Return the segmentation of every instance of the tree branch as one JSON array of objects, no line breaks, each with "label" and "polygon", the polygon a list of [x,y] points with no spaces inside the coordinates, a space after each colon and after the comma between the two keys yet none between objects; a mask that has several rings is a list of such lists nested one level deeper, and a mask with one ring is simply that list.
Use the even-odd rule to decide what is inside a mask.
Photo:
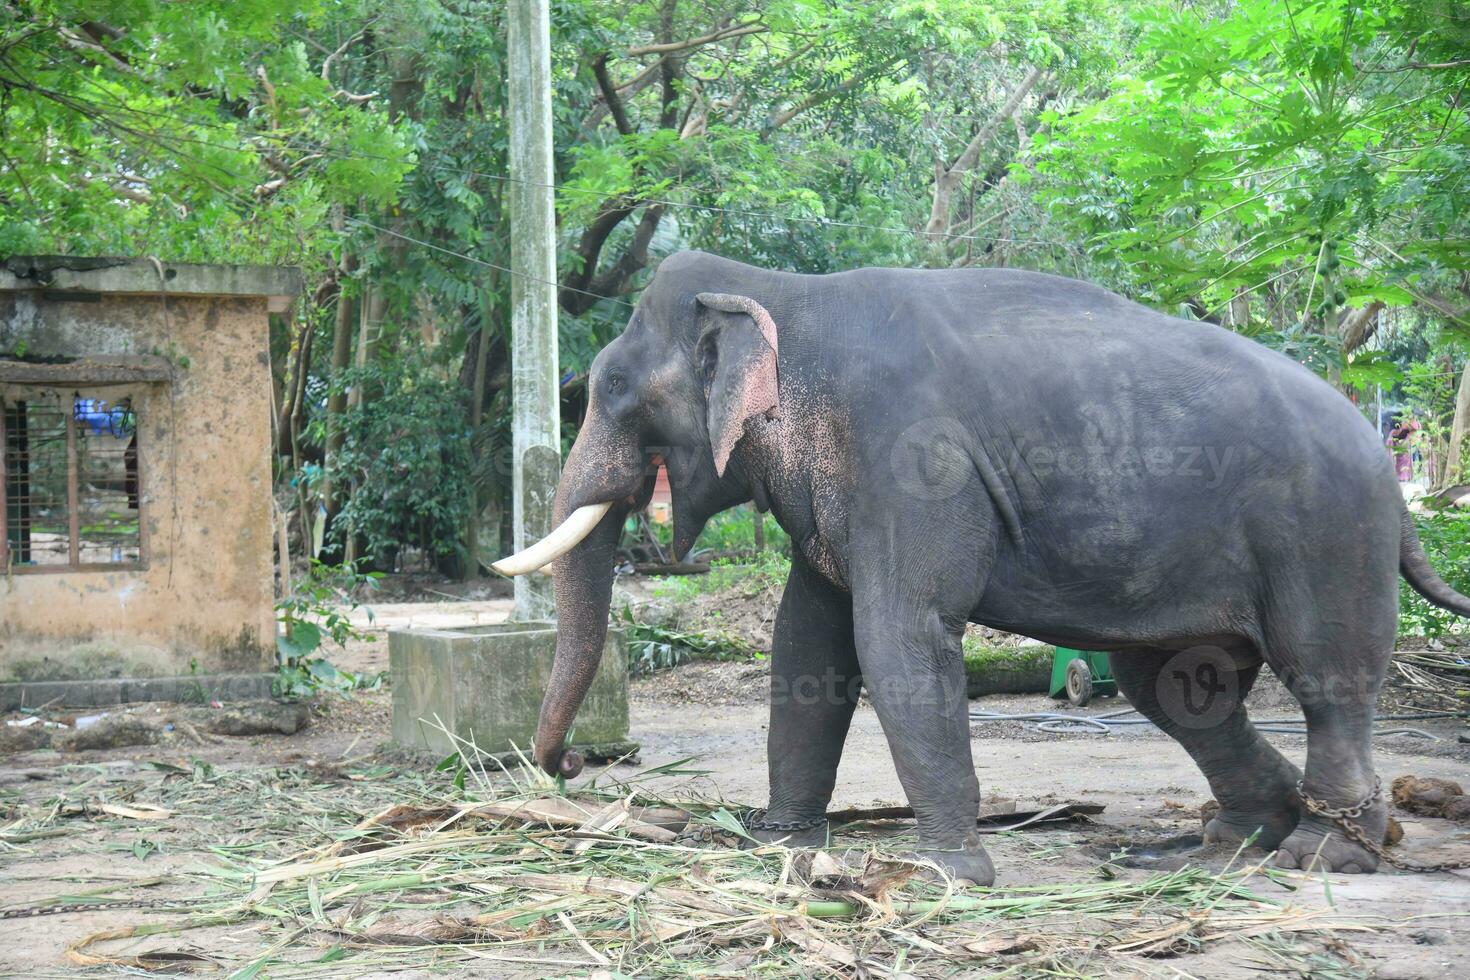
[{"label": "tree branch", "polygon": [[115,69],[129,75],[138,76],[138,71],[124,59],[100,44],[85,39],[67,28],[58,26],[57,32],[66,47],[79,52],[88,52],[98,56]]},{"label": "tree branch", "polygon": [[670,41],[629,48],[626,53],[630,57],[638,57],[653,54],[666,54],[679,52],[733,38],[769,32],[770,27],[759,23],[749,23],[741,25],[720,29],[698,37],[677,41]]},{"label": "tree branch", "polygon": [[1470,59],[1463,59],[1447,62],[1435,63],[1415,62],[1411,61],[1401,66],[1390,68],[1371,68],[1360,64],[1356,66],[1360,71],[1371,73],[1396,73],[1415,70],[1445,70],[1470,66]]},{"label": "tree branch", "polygon": [[[642,204],[636,198],[620,197],[605,202],[602,209],[584,231],[576,249],[581,266],[565,278],[557,299],[562,308],[574,316],[584,312],[600,298],[610,297],[623,291],[630,277],[648,263],[647,248],[662,216],[662,206],[647,207],[627,249],[599,276],[597,269],[602,251],[610,235],[622,221]],[[658,63],[662,82],[660,128],[672,129],[678,120],[678,90],[676,84],[682,72],[682,60],[667,53]],[[678,0],[662,0],[659,35],[667,42],[672,36],[673,22]],[[622,109],[604,63],[593,67],[605,97],[610,95],[609,110],[616,104],[620,114]],[[634,131],[625,115],[618,130],[626,134]]]},{"label": "tree branch", "polygon": [[[614,91],[623,99],[631,98],[658,78],[662,65],[661,59],[647,66],[630,81],[614,87]],[[609,112],[609,107],[605,98],[600,98],[589,113],[582,126],[589,130],[594,129]]]},{"label": "tree branch", "polygon": [[811,93],[795,105],[772,117],[767,127],[770,132],[783,127],[803,112],[852,90],[899,59],[895,58],[868,72],[855,75],[831,88]]},{"label": "tree branch", "polygon": [[[661,60],[661,82],[662,88],[661,99],[660,128],[669,129],[674,127],[678,117],[676,101],[677,97],[676,83],[682,73],[682,61],[668,52]],[[663,0],[660,17],[660,33],[665,39],[672,36],[673,22],[678,0]]]},{"label": "tree branch", "polygon": [[568,312],[576,316],[592,305],[582,293],[590,287],[602,249],[607,239],[619,223],[636,209],[636,202],[628,199],[615,199],[604,204],[603,209],[584,230],[574,251],[579,260],[579,267],[568,273],[559,292],[559,303]]},{"label": "tree branch", "polygon": [[607,70],[607,56],[604,52],[593,61],[593,68],[596,81],[619,133],[626,136],[632,134],[634,130],[629,121],[622,101]]},{"label": "tree branch", "polygon": [[1378,327],[1378,314],[1387,306],[1382,300],[1373,300],[1361,308],[1351,309],[1345,312],[1338,324],[1338,334],[1344,354],[1352,353],[1370,339]]},{"label": "tree branch", "polygon": [[934,240],[941,238],[947,230],[952,196],[964,175],[974,169],[984,148],[1000,126],[1018,112],[1026,97],[1044,74],[1043,68],[1033,67],[1000,108],[970,141],[951,167],[946,169],[942,162],[936,163],[936,178],[930,217],[924,232]]},{"label": "tree branch", "polygon": [[1445,297],[1435,294],[1418,293],[1412,290],[1408,291],[1420,302],[1435,312],[1461,326],[1470,326],[1470,309],[1463,309],[1458,307],[1450,300]]},{"label": "tree branch", "polygon": [[[356,42],[366,36],[371,26],[371,21],[369,26],[350,37],[337,48],[325,57],[321,71],[321,77],[324,82],[331,84],[330,74],[332,62],[344,54]],[[334,97],[342,99],[353,104],[361,104],[377,97],[381,93],[374,91],[369,93],[355,94],[338,87],[334,92]]]},{"label": "tree branch", "polygon": [[652,205],[645,209],[628,248],[608,269],[594,280],[590,291],[602,296],[613,296],[623,292],[628,280],[648,263],[648,247],[663,215],[663,205]]}]

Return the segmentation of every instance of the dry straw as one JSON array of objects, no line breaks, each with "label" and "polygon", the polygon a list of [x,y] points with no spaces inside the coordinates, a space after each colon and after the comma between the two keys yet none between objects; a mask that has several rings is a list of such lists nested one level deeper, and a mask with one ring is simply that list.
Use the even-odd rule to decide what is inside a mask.
[{"label": "dry straw", "polygon": [[[1228,940],[1265,938],[1279,951],[1286,936],[1324,937],[1368,926],[1267,898],[1255,890],[1269,872],[1258,866],[1228,866],[1221,873],[1193,867],[1142,877],[1105,865],[1080,882],[973,889],[934,879],[933,869],[882,858],[859,834],[845,861],[770,845],[741,850],[735,813],[715,800],[664,799],[645,786],[689,770],[672,765],[614,781],[608,772],[568,796],[531,769],[491,774],[472,746],[463,745],[459,760],[474,776],[451,781],[379,768],[314,775],[298,770],[191,771],[169,767],[145,785],[108,782],[86,815],[106,826],[156,827],[206,818],[234,829],[204,846],[212,860],[198,871],[152,879],[156,892],[179,898],[167,920],[109,928],[71,946],[73,964],[171,972],[222,969],[239,976],[352,976],[377,968],[461,966],[469,972],[662,976],[826,975],[927,976],[959,970],[1020,973],[1178,972],[1162,960]],[[0,843],[19,850],[44,845],[41,833],[69,819],[69,802],[0,828]]]}]

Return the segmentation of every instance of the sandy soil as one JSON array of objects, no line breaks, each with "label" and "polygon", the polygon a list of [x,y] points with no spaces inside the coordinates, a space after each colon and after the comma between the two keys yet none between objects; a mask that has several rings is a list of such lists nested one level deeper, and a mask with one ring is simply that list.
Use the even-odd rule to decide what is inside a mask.
[{"label": "sandy soil", "polygon": [[[1002,885],[1090,880],[1100,863],[1126,849],[1139,876],[1190,859],[1218,867],[1228,856],[1179,844],[1179,838],[1199,833],[1199,807],[1210,798],[1205,782],[1181,748],[1158,732],[1140,726],[1109,735],[1039,733],[1017,721],[975,724],[971,744],[983,794],[1015,799],[1019,806],[1072,800],[1106,805],[1096,824],[987,838]],[[33,808],[79,803],[107,780],[136,779],[157,761],[188,768],[201,761],[222,769],[293,766],[297,777],[337,781],[344,810],[352,812],[362,788],[342,776],[347,768],[371,763],[428,770],[427,765],[388,747],[390,694],[379,692],[318,704],[309,727],[294,736],[264,736],[197,743],[178,737],[150,746],[62,755],[51,750],[26,752],[0,759],[0,827]],[[705,775],[676,779],[685,788],[740,804],[764,803],[766,780],[765,669],[757,663],[691,665],[632,685],[632,736],[643,744],[639,769],[687,758]],[[1460,974],[1470,942],[1470,873],[1388,874],[1298,878],[1293,902],[1362,917],[1364,932],[1325,941],[1310,938],[1322,975],[1443,978]],[[79,818],[65,822],[65,834],[0,849],[0,905],[26,907],[62,893],[144,881],[220,860],[202,849],[203,829],[169,821],[121,830]],[[141,909],[75,913],[1,921],[0,971],[12,976],[73,975],[64,950],[81,936],[126,923],[168,921],[172,913]],[[834,807],[902,803],[903,797],[876,715],[864,704],[855,715],[838,781]],[[1443,740],[1434,744],[1400,736],[1379,740],[1376,761],[1386,782],[1404,773],[1452,778],[1470,787],[1470,747],[1455,740],[1463,724],[1422,722]],[[1174,961],[1146,963],[1152,975],[1243,978],[1284,968],[1258,946],[1231,941]],[[503,599],[374,605],[376,625],[452,625],[503,614]],[[1470,857],[1470,827],[1400,814],[1407,835],[1401,849],[1414,857]],[[343,665],[359,670],[386,668],[386,643],[380,638],[355,645]],[[324,833],[324,817],[303,814],[276,820],[281,837],[306,841]],[[977,701],[973,707],[1006,712],[1053,710],[1056,704],[1040,696],[1015,696]],[[251,926],[189,933],[200,946],[264,942]],[[223,806],[206,835],[211,841],[253,828],[249,812]],[[1266,685],[1252,698],[1258,711],[1282,717],[1287,711],[1283,692]],[[1301,736],[1279,735],[1270,738],[1299,763],[1306,749]],[[1121,707],[1109,698],[1085,710],[1094,714]],[[140,838],[159,846],[140,858]],[[603,779],[634,771],[618,767]]]}]

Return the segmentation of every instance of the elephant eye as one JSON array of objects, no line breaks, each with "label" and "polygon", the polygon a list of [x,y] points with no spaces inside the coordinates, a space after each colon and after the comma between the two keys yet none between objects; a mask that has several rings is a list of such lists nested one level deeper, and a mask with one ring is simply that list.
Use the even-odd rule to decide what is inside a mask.
[{"label": "elephant eye", "polygon": [[620,393],[626,388],[626,383],[624,379],[620,374],[613,373],[609,375],[607,383],[608,389],[613,393]]}]

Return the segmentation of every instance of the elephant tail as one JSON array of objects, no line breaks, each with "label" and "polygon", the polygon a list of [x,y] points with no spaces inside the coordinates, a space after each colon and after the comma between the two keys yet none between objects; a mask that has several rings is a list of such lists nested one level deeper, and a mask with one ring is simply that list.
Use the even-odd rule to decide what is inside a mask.
[{"label": "elephant tail", "polygon": [[1426,557],[1412,518],[1405,506],[1401,514],[1400,573],[1418,593],[1431,603],[1463,617],[1470,618],[1470,598],[1456,591],[1439,576]]}]

